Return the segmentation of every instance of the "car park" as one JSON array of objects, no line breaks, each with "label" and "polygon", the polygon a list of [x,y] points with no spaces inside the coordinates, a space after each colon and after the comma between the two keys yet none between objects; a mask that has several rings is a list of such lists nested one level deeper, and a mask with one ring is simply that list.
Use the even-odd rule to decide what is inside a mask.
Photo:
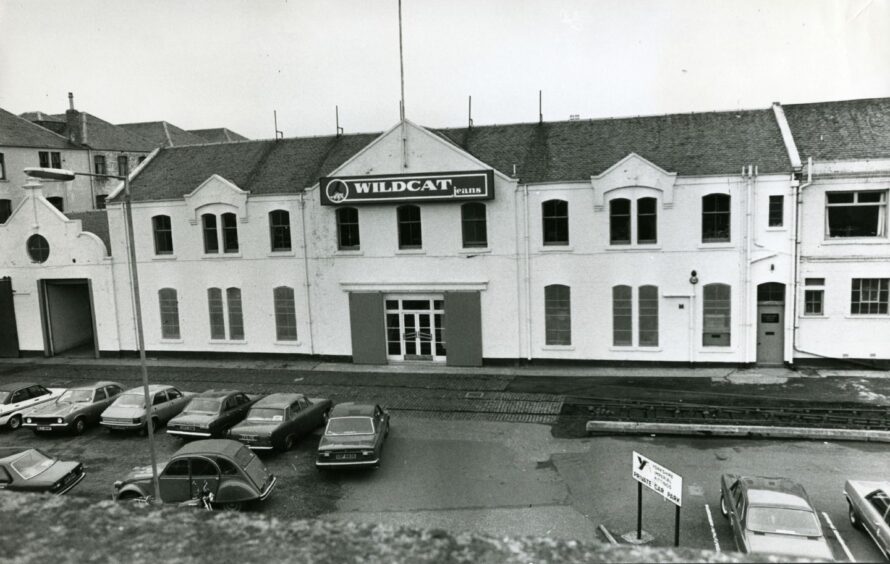
[{"label": "car park", "polygon": [[167,422],[167,433],[184,438],[197,437],[201,438],[224,437],[228,429],[244,419],[250,408],[262,396],[258,395],[249,395],[239,391],[229,390],[209,390],[193,396],[182,412]]},{"label": "car park", "polygon": [[290,450],[300,437],[307,435],[325,424],[328,413],[332,406],[331,400],[320,398],[310,398],[298,393],[275,393],[263,398],[253,405],[245,419],[228,431],[229,438],[239,441],[256,450]]},{"label": "car park", "polygon": [[35,433],[40,432],[69,431],[79,434],[83,433],[88,425],[98,424],[102,411],[110,405],[123,391],[123,387],[120,383],[103,381],[87,385],[70,388],[64,391],[55,401],[47,402],[29,410],[23,414],[23,426],[32,429]]},{"label": "car park", "polygon": [[833,553],[823,532],[819,518],[802,486],[787,478],[745,477],[725,473],[721,478],[721,490],[720,505],[722,514],[729,519],[736,548],[741,552],[749,554],[773,554],[790,557],[833,560]]},{"label": "car park", "polygon": [[47,388],[38,384],[27,382],[20,382],[0,385],[0,427],[6,426],[14,430],[21,426],[23,420],[22,413],[42,403],[54,400],[64,392],[64,388]]},{"label": "car park", "polygon": [[870,536],[884,556],[890,560],[890,482],[882,481],[847,480],[844,487],[844,493],[848,503],[848,513],[850,522],[853,527],[864,531]]},{"label": "car park", "polygon": [[376,466],[380,464],[384,441],[389,432],[389,413],[377,404],[359,404],[350,402],[336,405],[331,410],[325,430],[319,443],[316,459],[316,467],[323,468]]},{"label": "car park", "polygon": [[[189,442],[183,446],[167,461],[158,465],[160,498],[163,503],[183,503],[202,498],[206,494],[212,495],[213,505],[225,509],[239,509],[244,503],[267,499],[275,487],[277,479],[266,467],[256,454],[239,442],[225,439],[209,439]],[[113,498],[118,501],[151,499],[153,492],[152,471],[150,466],[136,468],[123,479],[114,483]]]},{"label": "car park", "polygon": [[0,489],[19,492],[48,493],[60,495],[65,494],[82,481],[85,475],[83,466],[80,462],[59,460],[37,449],[31,448],[0,448]]},{"label": "car park", "polygon": [[155,384],[149,386],[149,396],[152,402],[150,413],[145,408],[144,388],[140,386],[126,391],[120,395],[102,412],[100,424],[111,430],[136,430],[145,431],[148,424],[152,424],[154,429],[159,427],[181,412],[194,393],[188,392],[182,392],[173,386]]}]

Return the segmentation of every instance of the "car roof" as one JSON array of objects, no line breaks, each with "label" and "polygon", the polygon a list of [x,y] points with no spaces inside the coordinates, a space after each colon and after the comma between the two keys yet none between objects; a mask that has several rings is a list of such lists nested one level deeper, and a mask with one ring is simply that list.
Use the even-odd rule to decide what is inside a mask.
[{"label": "car roof", "polygon": [[33,382],[12,382],[14,383],[0,384],[0,391],[14,391],[36,385],[39,385]]},{"label": "car roof", "polygon": [[0,462],[11,462],[15,460],[25,453],[31,451],[37,450],[38,449],[23,447],[0,447]]},{"label": "car roof", "polygon": [[208,439],[194,441],[187,443],[178,450],[173,456],[177,456],[185,454],[194,455],[217,455],[221,454],[232,457],[245,445],[237,441],[226,439]]},{"label": "car roof", "polygon": [[113,385],[123,388],[121,384],[117,382],[107,381],[99,381],[90,384],[86,384],[75,386],[70,387],[69,390],[92,389],[96,389],[105,387]]},{"label": "car roof", "polygon": [[812,508],[807,495],[803,487],[792,480],[785,478],[751,477],[742,477],[740,480],[743,488],[747,493],[748,505],[775,506],[783,506],[810,509]]},{"label": "car roof", "polygon": [[365,416],[369,417],[373,416],[376,406],[375,404],[360,404],[352,402],[346,402],[344,403],[340,403],[334,406],[330,413],[330,418],[352,416]]},{"label": "car roof", "polygon": [[[149,393],[151,394],[168,389],[175,387],[170,385],[156,384],[150,384],[149,387]],[[130,388],[123,393],[143,393],[143,386],[136,386],[138,387]]]},{"label": "car roof", "polygon": [[295,393],[273,393],[261,399],[256,404],[255,402],[254,407],[286,407],[290,405],[295,401],[301,398],[305,398],[305,394]]},{"label": "car roof", "polygon": [[241,393],[236,390],[221,390],[211,389],[200,393],[193,397],[208,398],[222,398],[231,395]]}]

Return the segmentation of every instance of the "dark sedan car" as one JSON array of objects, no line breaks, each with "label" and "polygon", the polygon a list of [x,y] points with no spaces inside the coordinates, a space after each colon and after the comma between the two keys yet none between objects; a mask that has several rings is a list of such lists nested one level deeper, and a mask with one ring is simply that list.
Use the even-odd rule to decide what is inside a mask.
[{"label": "dark sedan car", "polygon": [[[213,505],[225,509],[239,509],[244,503],[267,499],[273,490],[277,480],[256,455],[239,442],[223,439],[191,441],[179,449],[167,462],[159,464],[159,485],[161,501],[165,503],[182,503],[201,498],[205,495],[212,494]],[[128,500],[150,499],[153,491],[151,466],[136,468],[122,480],[114,483],[113,499],[121,501]]]},{"label": "dark sedan car", "polygon": [[240,391],[226,390],[208,390],[193,397],[180,414],[171,419],[167,425],[167,433],[185,438],[193,437],[206,438],[214,437],[219,438],[225,437],[227,430],[245,418],[250,408],[261,396],[257,395],[248,395]]},{"label": "dark sedan car", "polygon": [[45,403],[24,413],[23,427],[31,428],[34,432],[71,431],[77,434],[83,433],[87,426],[99,423],[101,412],[108,407],[123,390],[123,386],[115,382],[97,382],[93,384],[68,389],[54,402]]},{"label": "dark sedan car", "polygon": [[85,473],[81,463],[72,461],[62,461],[49,456],[37,449],[5,448],[0,448],[0,488],[12,491],[42,493],[50,493],[60,495],[68,492],[84,479]]},{"label": "dark sedan car", "polygon": [[725,473],[721,478],[721,512],[729,519],[737,550],[746,553],[769,554],[808,559],[834,560],[833,553],[824,535],[819,518],[802,486],[786,478],[744,477]]},{"label": "dark sedan car", "polygon": [[309,398],[302,394],[294,393],[275,393],[263,398],[253,405],[244,421],[229,430],[229,438],[240,441],[255,450],[289,450],[299,438],[311,433],[316,429],[324,425],[332,405],[331,399]]},{"label": "dark sedan car", "polygon": [[344,467],[379,466],[381,458],[384,440],[389,432],[389,413],[378,405],[368,404],[357,404],[349,402],[336,405],[331,411],[326,428],[318,447],[316,462],[317,468]]}]

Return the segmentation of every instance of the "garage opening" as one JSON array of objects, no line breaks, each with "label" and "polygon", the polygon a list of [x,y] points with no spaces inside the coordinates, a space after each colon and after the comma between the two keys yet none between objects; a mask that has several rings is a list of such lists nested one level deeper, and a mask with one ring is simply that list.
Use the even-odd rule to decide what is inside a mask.
[{"label": "garage opening", "polygon": [[81,356],[99,358],[99,353],[95,330],[95,318],[91,284],[89,279],[42,279],[38,284],[40,297],[42,324],[44,336],[44,352],[46,356]]}]

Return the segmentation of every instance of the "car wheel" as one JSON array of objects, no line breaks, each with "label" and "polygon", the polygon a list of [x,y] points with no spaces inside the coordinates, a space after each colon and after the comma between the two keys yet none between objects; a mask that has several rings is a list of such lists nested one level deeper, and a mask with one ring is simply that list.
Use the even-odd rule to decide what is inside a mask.
[{"label": "car wheel", "polygon": [[15,430],[20,428],[22,423],[22,419],[20,415],[13,415],[9,420],[7,424],[10,430]]},{"label": "car wheel", "polygon": [[148,432],[148,426],[150,423],[152,432],[156,432],[159,427],[159,421],[157,417],[153,417],[150,422],[143,426],[140,430],[140,435],[146,435]]},{"label": "car wheel", "polygon": [[852,526],[857,529],[861,529],[862,525],[861,521],[852,504],[848,504],[848,510],[849,520]]},{"label": "car wheel", "polygon": [[242,508],[242,502],[229,502],[227,503],[215,503],[211,505],[217,509],[222,511],[239,512]]},{"label": "car wheel", "polygon": [[720,508],[721,512],[724,517],[728,517],[730,515],[729,514],[723,494],[721,494],[720,499]]},{"label": "car wheel", "polygon": [[72,427],[75,434],[79,435],[83,433],[86,427],[86,423],[84,418],[77,418],[73,423]]},{"label": "car wheel", "polygon": [[117,501],[122,502],[140,502],[145,501],[145,498],[138,493],[133,491],[129,491],[121,494],[117,499]]}]

